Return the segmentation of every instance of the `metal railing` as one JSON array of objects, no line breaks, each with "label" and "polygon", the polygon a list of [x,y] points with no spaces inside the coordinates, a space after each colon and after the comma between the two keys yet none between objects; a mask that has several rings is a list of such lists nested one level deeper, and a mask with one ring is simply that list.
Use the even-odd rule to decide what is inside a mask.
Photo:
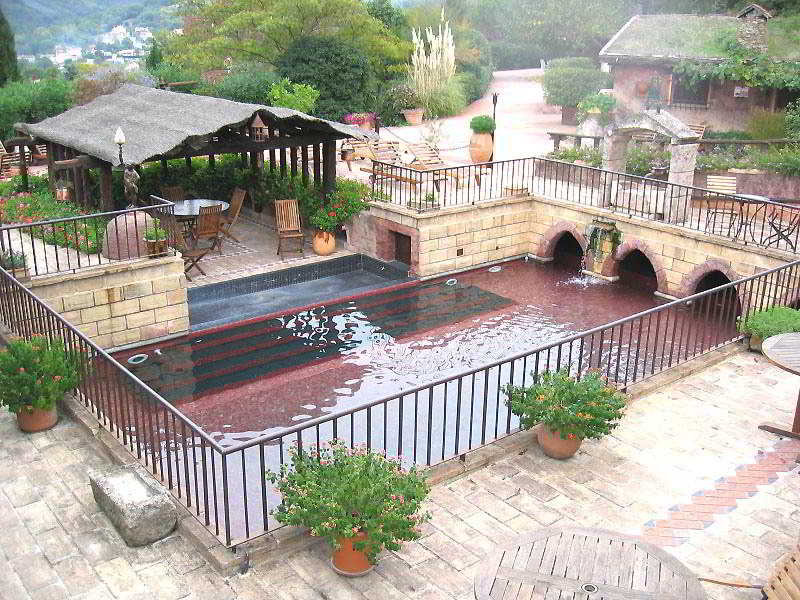
[{"label": "metal railing", "polygon": [[754,276],[660,306],[524,352],[343,411],[319,417],[235,446],[223,446],[63,319],[5,271],[0,268],[0,318],[19,336],[43,335],[63,338],[69,347],[85,356],[78,397],[100,422],[223,542],[231,546],[280,527],[270,513],[281,501],[276,491],[263,475],[267,469],[276,470],[291,459],[287,448],[296,443],[303,450],[338,437],[353,446],[359,443],[401,459],[405,464],[431,465],[463,454],[518,431],[519,422],[505,404],[504,386],[530,384],[543,372],[564,369],[576,377],[597,368],[621,389],[742,338],[735,327],[739,318],[768,307],[788,303],[800,289],[800,260]]},{"label": "metal railing", "polygon": [[800,241],[800,206],[777,203],[769,200],[724,193],[544,158],[527,158],[430,170],[421,170],[374,161],[372,168],[373,198],[421,212],[476,204],[487,201],[532,194],[653,221],[659,221],[762,248],[796,252]]},{"label": "metal railing", "polygon": [[[27,275],[34,276],[76,271],[120,260],[133,260],[148,257],[146,246],[143,240],[146,228],[146,216],[155,217],[174,214],[174,203],[163,200],[147,206],[117,211],[0,226],[0,251],[21,252],[25,254]],[[115,249],[112,253],[103,252],[104,243],[111,245]],[[168,237],[167,244],[168,248],[174,247],[174,240]]]}]

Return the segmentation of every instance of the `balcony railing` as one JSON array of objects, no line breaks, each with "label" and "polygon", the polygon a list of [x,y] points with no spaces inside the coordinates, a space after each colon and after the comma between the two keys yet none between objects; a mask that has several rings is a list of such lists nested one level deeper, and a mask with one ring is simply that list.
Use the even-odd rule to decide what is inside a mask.
[{"label": "balcony railing", "polygon": [[374,161],[372,169],[373,198],[419,212],[473,205],[515,196],[535,195],[652,221],[664,222],[760,248],[796,252],[800,241],[800,206],[779,203],[760,198],[728,194],[590,167],[536,157],[421,171],[406,167]]},{"label": "balcony railing", "polygon": [[[146,247],[142,240],[145,234],[147,218],[174,213],[174,204],[166,201],[155,201],[152,205],[124,210],[33,222],[4,225],[0,227],[0,251],[24,253],[28,276],[34,276],[70,272],[123,260],[134,260],[147,257]],[[108,258],[103,249],[105,243],[114,244],[119,258]],[[174,247],[173,240],[168,239],[168,247]]]}]

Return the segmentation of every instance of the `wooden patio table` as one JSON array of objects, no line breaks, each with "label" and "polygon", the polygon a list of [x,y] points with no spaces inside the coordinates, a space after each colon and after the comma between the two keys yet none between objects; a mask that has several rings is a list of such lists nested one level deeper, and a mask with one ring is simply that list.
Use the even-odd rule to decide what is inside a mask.
[{"label": "wooden patio table", "polygon": [[475,600],[502,600],[508,598],[523,600],[566,597],[582,600],[650,599],[655,600],[698,600],[708,598],[696,576],[678,560],[663,550],[639,538],[597,529],[550,528],[531,532],[502,544],[483,564],[475,579]]},{"label": "wooden patio table", "polygon": [[[762,342],[762,352],[767,359],[780,368],[796,375],[800,375],[800,333],[787,333],[770,337]],[[793,422],[790,430],[774,423],[765,423],[759,426],[760,429],[791,438],[800,439],[800,394],[795,409]]]}]

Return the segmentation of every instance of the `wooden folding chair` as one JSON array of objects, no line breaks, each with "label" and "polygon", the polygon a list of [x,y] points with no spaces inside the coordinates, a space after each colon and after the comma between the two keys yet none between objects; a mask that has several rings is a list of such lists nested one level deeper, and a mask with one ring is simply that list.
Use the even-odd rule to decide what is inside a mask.
[{"label": "wooden folding chair", "polygon": [[172,186],[161,186],[160,190],[162,197],[170,202],[180,202],[187,199],[187,195],[183,187],[179,185]]},{"label": "wooden folding chair", "polygon": [[241,211],[244,200],[247,194],[246,190],[239,188],[235,188],[232,194],[231,199],[230,206],[226,214],[222,214],[222,233],[226,236],[238,242],[240,241],[230,232],[238,220],[240,211]]},{"label": "wooden folding chair", "polygon": [[200,207],[193,234],[196,243],[201,240],[212,240],[211,249],[217,249],[220,254],[222,253],[222,205],[217,205],[208,207]]},{"label": "wooden folding chair", "polygon": [[276,224],[279,239],[277,253],[280,256],[282,247],[283,241],[287,239],[300,239],[300,247],[299,252],[304,253],[304,234],[298,204],[296,199],[283,199],[274,201],[275,206]]},{"label": "wooden folding chair", "polygon": [[708,126],[701,124],[688,124],[687,127],[693,132],[698,134],[701,139],[702,139],[705,133]]},{"label": "wooden folding chair", "polygon": [[161,225],[166,228],[169,233],[169,237],[173,240],[174,247],[182,256],[184,264],[184,272],[188,280],[192,281],[189,272],[192,268],[196,268],[203,275],[207,275],[198,263],[211,251],[212,247],[199,247],[189,244],[182,229],[173,215],[168,214],[161,216],[160,221]]}]

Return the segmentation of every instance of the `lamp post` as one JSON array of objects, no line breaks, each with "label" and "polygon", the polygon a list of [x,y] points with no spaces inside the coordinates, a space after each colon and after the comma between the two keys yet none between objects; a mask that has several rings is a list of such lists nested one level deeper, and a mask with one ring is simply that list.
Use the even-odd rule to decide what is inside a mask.
[{"label": "lamp post", "polygon": [[495,140],[496,128],[496,110],[498,102],[499,93],[494,92],[492,96],[493,108],[493,119],[495,123],[495,130],[491,131],[493,145],[492,156],[490,159],[492,162],[494,159],[494,149],[496,146]]},{"label": "lamp post", "polygon": [[119,149],[119,160],[120,164],[124,169],[124,164],[123,153],[122,148],[126,141],[125,135],[121,127],[118,127],[115,133],[114,139],[114,143],[118,145]]}]

